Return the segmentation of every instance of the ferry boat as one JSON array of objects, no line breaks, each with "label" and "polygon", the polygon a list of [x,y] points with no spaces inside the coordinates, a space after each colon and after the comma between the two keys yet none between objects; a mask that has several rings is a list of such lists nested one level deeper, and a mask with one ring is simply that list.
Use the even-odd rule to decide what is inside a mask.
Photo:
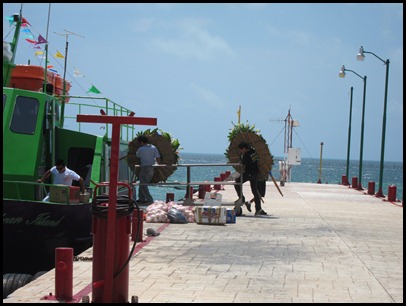
[{"label": "ferry boat", "polygon": [[[16,65],[14,61],[20,30],[24,19],[21,12],[13,16],[15,28],[12,42],[3,42],[3,224],[3,289],[4,290],[4,273],[25,273],[34,275],[36,272],[49,270],[55,267],[55,247],[72,247],[76,256],[92,245],[91,226],[92,222],[91,205],[93,193],[96,185],[109,179],[109,161],[111,146],[111,138],[108,124],[102,124],[101,132],[106,134],[99,136],[90,131],[84,132],[85,125],[74,122],[75,128],[71,129],[65,128],[64,121],[75,118],[86,105],[86,112],[91,108],[98,116],[101,112],[113,116],[127,116],[133,112],[105,98],[69,96],[71,84],[60,77],[40,66]],[[89,201],[70,197],[44,202],[44,197],[54,188],[51,177],[44,183],[37,183],[44,173],[54,165],[57,159],[64,159],[68,168],[76,172],[83,178],[90,197]],[[118,180],[129,182],[134,175],[127,163],[128,142],[135,137],[134,125],[121,125],[118,174]],[[95,99],[105,101],[103,108],[94,103]],[[73,109],[74,116],[67,116],[69,108]],[[108,187],[96,188],[102,194]],[[68,195],[71,188],[66,186]],[[86,104],[83,99],[91,100]],[[78,103],[72,102],[76,98]]]}]

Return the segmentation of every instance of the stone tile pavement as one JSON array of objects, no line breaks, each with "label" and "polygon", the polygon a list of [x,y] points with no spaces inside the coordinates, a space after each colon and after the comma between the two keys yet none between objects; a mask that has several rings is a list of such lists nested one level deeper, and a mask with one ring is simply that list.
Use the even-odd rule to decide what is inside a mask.
[{"label": "stone tile pavement", "polygon": [[[345,186],[332,184],[287,183],[281,188],[283,198],[278,192],[272,182],[267,182],[267,192],[262,205],[268,216],[254,217],[254,208],[251,214],[243,207],[244,216],[238,217],[235,224],[218,225],[143,223],[144,229],[153,228],[161,233],[155,237],[144,237],[146,241],[137,243],[135,251],[129,265],[128,300],[135,296],[140,303],[337,303],[403,303],[403,202],[389,202]],[[51,271],[12,293],[3,303],[55,303],[55,270]],[[92,261],[74,261],[73,298],[70,302],[81,302],[84,296],[92,300]],[[224,201],[231,203],[237,198],[233,186],[225,185],[222,191]],[[247,198],[251,196],[248,182],[244,186],[244,192]],[[81,255],[92,256],[92,248]]]}]

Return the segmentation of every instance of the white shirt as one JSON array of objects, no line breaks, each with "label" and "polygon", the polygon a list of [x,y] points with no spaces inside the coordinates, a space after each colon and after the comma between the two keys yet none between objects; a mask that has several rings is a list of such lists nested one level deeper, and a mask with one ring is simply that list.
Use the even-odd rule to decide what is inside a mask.
[{"label": "white shirt", "polygon": [[56,166],[53,166],[50,170],[50,172],[54,175],[53,178],[53,184],[62,184],[67,186],[71,186],[72,185],[72,181],[74,180],[79,181],[80,177],[76,172],[65,167],[65,171],[61,173],[56,169]]}]

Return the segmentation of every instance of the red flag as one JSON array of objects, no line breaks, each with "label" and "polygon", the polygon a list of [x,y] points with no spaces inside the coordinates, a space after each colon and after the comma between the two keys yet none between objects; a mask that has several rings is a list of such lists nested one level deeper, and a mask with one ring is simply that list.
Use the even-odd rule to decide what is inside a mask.
[{"label": "red flag", "polygon": [[[23,16],[22,18],[22,22],[25,24],[29,24],[30,26],[30,24]],[[23,24],[23,26],[24,26],[24,25]]]}]

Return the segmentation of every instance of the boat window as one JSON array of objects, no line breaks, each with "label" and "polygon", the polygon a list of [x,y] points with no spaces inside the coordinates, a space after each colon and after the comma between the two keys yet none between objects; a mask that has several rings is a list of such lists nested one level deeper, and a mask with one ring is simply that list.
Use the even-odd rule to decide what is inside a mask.
[{"label": "boat window", "polygon": [[20,96],[18,96],[15,105],[10,127],[13,132],[25,134],[29,134],[33,135],[35,131],[38,113],[39,105],[39,101],[35,98]]}]

